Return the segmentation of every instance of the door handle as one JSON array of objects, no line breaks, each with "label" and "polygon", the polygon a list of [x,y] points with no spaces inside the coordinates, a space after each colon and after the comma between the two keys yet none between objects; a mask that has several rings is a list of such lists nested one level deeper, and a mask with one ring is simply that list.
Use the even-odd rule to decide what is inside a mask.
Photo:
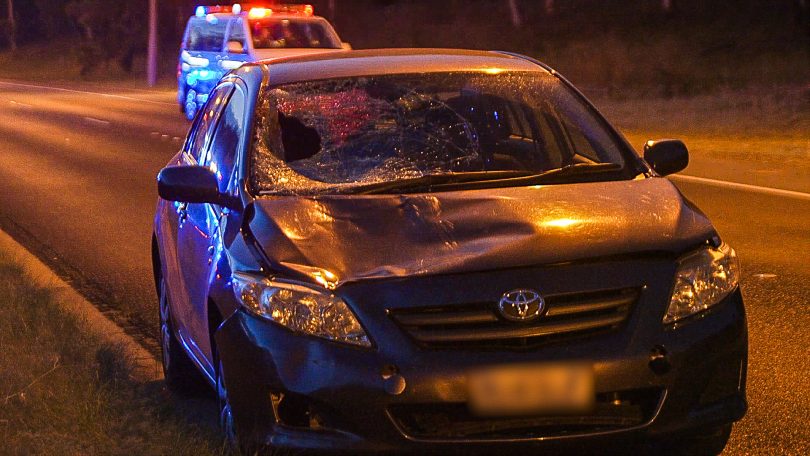
[{"label": "door handle", "polygon": [[211,246],[209,246],[207,250],[208,254],[208,263],[210,266],[213,262],[213,257],[215,253],[215,248],[212,244]]},{"label": "door handle", "polygon": [[179,223],[183,223],[187,220],[188,216],[187,208],[188,204],[186,203],[179,203],[176,207],[176,211],[179,217]]}]

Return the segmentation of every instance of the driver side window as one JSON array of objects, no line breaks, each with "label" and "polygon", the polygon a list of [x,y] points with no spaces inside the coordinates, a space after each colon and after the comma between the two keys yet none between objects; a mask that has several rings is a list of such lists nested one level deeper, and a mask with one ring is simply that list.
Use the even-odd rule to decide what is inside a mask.
[{"label": "driver side window", "polygon": [[220,192],[224,193],[228,192],[242,136],[245,117],[245,97],[243,91],[236,86],[231,97],[223,109],[209,147],[209,152],[203,165],[209,167],[217,178]]},{"label": "driver side window", "polygon": [[233,90],[233,86],[230,82],[219,86],[212,91],[206,104],[198,115],[198,119],[195,120],[196,128],[193,139],[190,140],[190,145],[187,150],[196,163],[203,164],[206,158],[205,155],[212,136],[213,129],[219,116],[220,111]]}]

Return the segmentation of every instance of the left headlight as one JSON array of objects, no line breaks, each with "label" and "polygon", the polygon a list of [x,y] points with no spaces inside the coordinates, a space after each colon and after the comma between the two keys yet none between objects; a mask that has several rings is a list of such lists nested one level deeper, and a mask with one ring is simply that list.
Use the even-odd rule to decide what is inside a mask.
[{"label": "left headlight", "polygon": [[673,291],[668,309],[663,319],[664,324],[670,324],[703,311],[717,304],[737,288],[739,282],[740,268],[735,251],[724,243],[717,247],[706,247],[687,255],[679,260]]},{"label": "left headlight", "polygon": [[326,290],[318,290],[298,283],[270,280],[264,277],[242,273],[233,273],[232,282],[235,295],[242,305],[254,314],[279,324],[293,331],[343,343],[366,347],[371,347],[369,338],[353,313],[341,298],[330,293]]}]

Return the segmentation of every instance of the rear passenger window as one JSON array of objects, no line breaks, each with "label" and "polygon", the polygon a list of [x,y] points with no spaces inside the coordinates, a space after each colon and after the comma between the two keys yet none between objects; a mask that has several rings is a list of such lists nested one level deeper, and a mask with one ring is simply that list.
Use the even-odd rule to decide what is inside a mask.
[{"label": "rear passenger window", "polygon": [[191,51],[206,52],[221,52],[224,48],[224,42],[227,26],[229,21],[218,19],[212,16],[211,19],[205,18],[192,18],[189,23],[185,50]]}]

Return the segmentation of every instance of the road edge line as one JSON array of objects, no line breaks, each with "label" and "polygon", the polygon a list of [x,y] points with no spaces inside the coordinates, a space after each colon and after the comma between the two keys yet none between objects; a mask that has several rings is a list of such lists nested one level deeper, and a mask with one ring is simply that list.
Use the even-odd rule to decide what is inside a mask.
[{"label": "road edge line", "polygon": [[176,105],[175,103],[145,99],[115,94],[99,91],[94,91],[74,89],[27,83],[10,81],[11,80],[0,80],[0,85],[6,85],[16,87],[20,87],[32,89],[39,89],[65,93],[70,93],[86,95],[96,95],[107,98],[117,99],[131,101],[135,101],[150,104],[154,104],[168,106],[172,106]]},{"label": "road edge line", "polygon": [[730,188],[739,190],[780,196],[810,201],[810,193],[781,189],[727,181],[713,179],[688,175],[677,174],[669,176],[674,180],[678,180],[686,182],[698,183],[720,187]]},{"label": "road edge line", "polygon": [[121,328],[105,316],[91,303],[48,267],[38,258],[4,231],[0,230],[0,252],[3,256],[20,265],[36,285],[52,291],[55,302],[62,310],[75,316],[86,323],[88,332],[95,336],[103,343],[112,345],[121,350],[123,356],[133,364],[132,378],[143,383],[162,380],[163,376],[161,362]]}]

